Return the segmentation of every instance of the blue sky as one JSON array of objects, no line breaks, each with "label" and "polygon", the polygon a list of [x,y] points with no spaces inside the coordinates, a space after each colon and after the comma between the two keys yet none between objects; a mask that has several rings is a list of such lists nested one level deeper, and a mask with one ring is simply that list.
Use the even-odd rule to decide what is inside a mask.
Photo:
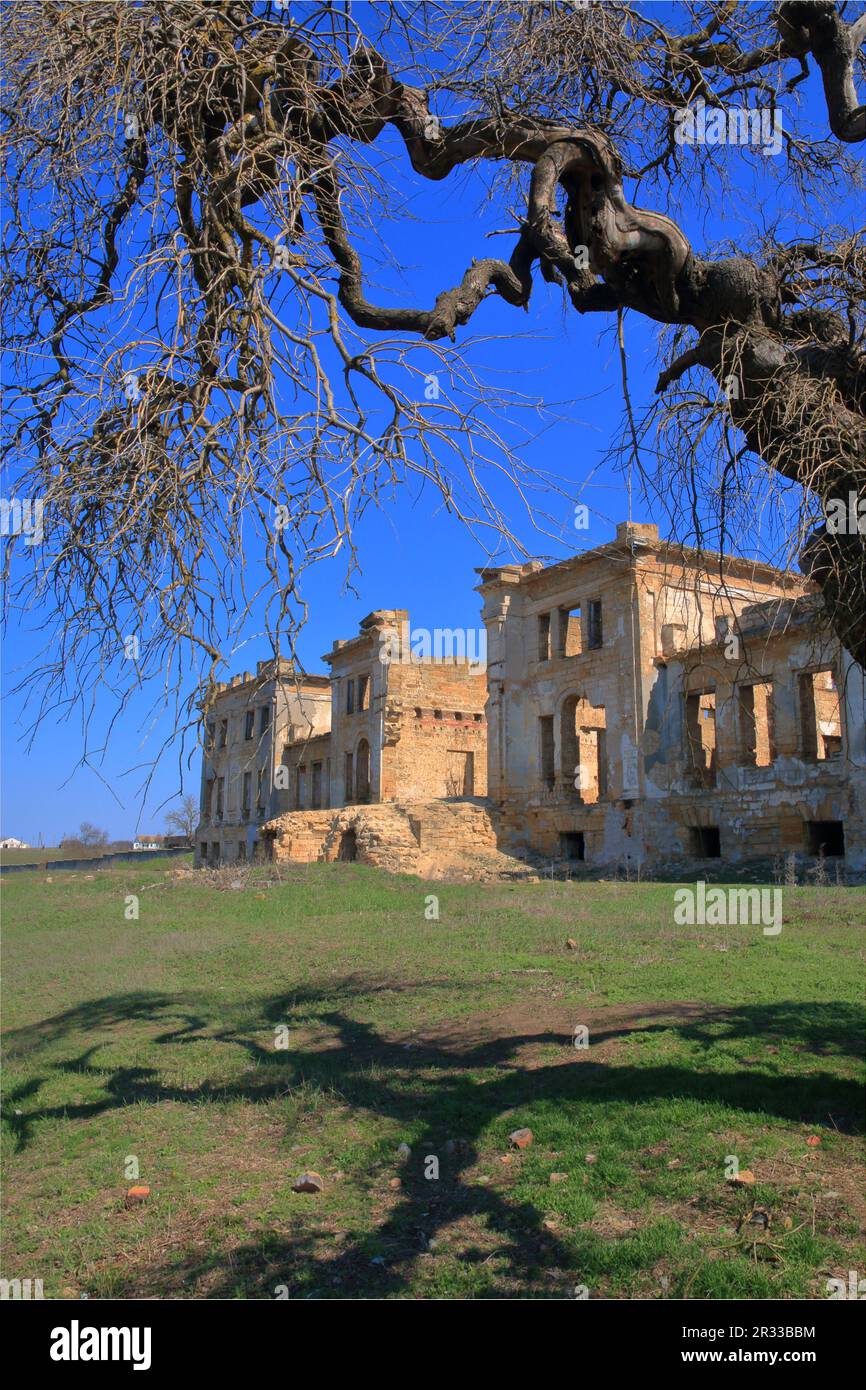
[{"label": "blue sky", "polygon": [[[117,707],[107,690],[100,693],[91,716],[89,765],[79,766],[85,741],[81,721],[48,711],[30,744],[28,711],[10,689],[35,661],[42,642],[36,630],[38,612],[14,620],[3,644],[4,697],[1,834],[52,845],[87,819],[105,828],[113,839],[164,829],[164,813],[183,789],[198,794],[199,755],[191,738],[169,749],[154,771],[152,761],[176,725],[157,681],[139,691],[114,729],[106,750],[98,752]],[[601,461],[621,423],[620,367],[613,320],[601,315],[581,317],[564,308],[559,292],[538,279],[526,315],[492,299],[474,315],[472,333],[489,340],[474,347],[473,357],[508,375],[518,388],[548,401],[554,420],[526,450],[529,461],[562,477],[569,491],[590,507],[590,529],[574,531],[572,501],[551,499],[554,537],[534,534],[512,499],[499,491],[529,552],[554,559],[607,541],[627,512],[625,479]],[[344,591],[342,563],[326,561],[308,576],[304,590],[311,616],[298,648],[308,671],[322,671],[321,655],[337,637],[352,637],[362,616],[379,607],[407,608],[416,627],[477,627],[480,621],[474,569],[488,561],[487,553],[442,507],[441,499],[430,491],[385,498],[363,517],[357,536],[363,573],[354,580],[358,595]],[[437,186],[415,179],[395,143],[394,176],[399,192],[409,198],[412,219],[387,230],[398,268],[378,267],[372,297],[405,299],[411,275],[412,301],[431,304],[436,293],[459,280],[470,258],[504,251],[506,240],[486,241],[484,232],[502,225],[501,215],[481,208],[482,186],[465,172]],[[788,197],[783,185],[762,178],[760,160],[731,149],[731,174],[744,190],[735,198],[686,206],[675,213],[698,251],[724,239],[745,245],[778,214],[784,235],[815,229],[784,219]],[[658,370],[656,326],[634,315],[626,316],[630,390],[637,412],[650,403]],[[827,133],[823,104],[813,76],[799,115],[786,109],[786,123]],[[232,670],[250,669],[269,654],[269,645],[251,622],[229,665]],[[635,492],[633,519],[665,523]],[[740,538],[743,553],[762,553],[762,537],[757,533]],[[645,194],[637,201],[666,210],[654,195]],[[846,210],[840,203],[834,214],[841,221]]]}]

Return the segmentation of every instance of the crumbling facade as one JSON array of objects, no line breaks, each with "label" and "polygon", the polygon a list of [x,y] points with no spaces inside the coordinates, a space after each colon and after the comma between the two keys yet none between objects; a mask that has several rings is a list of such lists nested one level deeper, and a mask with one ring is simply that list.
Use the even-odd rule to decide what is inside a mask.
[{"label": "crumbling facade", "polygon": [[[546,568],[535,562],[479,570],[488,667],[464,651],[444,657],[416,647],[405,610],[378,610],[363,620],[356,638],[336,642],[324,658],[331,675],[296,678],[238,678],[211,703],[198,861],[247,856],[259,847],[275,857],[302,861],[358,858],[387,869],[428,875],[517,873],[520,861],[581,861],[589,866],[652,869],[783,859],[790,854],[835,862],[856,873],[866,871],[866,739],[863,673],[834,639],[822,635],[817,601],[802,578],[761,563],[711,555],[660,540],[655,525],[618,526],[615,541]],[[251,720],[264,720],[255,748],[247,737]],[[271,715],[255,713],[269,699]]]},{"label": "crumbling facade", "polygon": [[204,709],[204,748],[200,800],[200,819],[195,838],[195,865],[251,860],[262,852],[261,827],[271,817],[279,813],[285,775],[279,773],[284,748],[303,743],[328,728],[330,712],[330,684],[326,675],[303,676],[287,660],[259,662],[254,676],[250,671],[214,686]]},{"label": "crumbling facade", "polygon": [[[462,651],[428,652],[413,639],[406,610],[380,610],[365,618],[355,639],[337,641],[324,658],[331,675],[302,676],[289,664],[260,663],[255,678],[249,673],[215,689],[208,704],[200,824],[196,839],[197,864],[245,860],[274,843],[272,830],[265,846],[261,832],[276,818],[294,813],[335,812],[344,807],[482,797],[487,793],[486,680],[483,665]],[[324,857],[330,816],[324,818],[319,847]]]},{"label": "crumbling facade", "polygon": [[376,611],[363,621],[355,639],[336,642],[323,659],[331,670],[332,709],[331,716],[332,781],[331,805],[485,796],[487,775],[486,704],[487,692],[484,668],[463,655],[426,653],[414,644],[406,610]]},{"label": "crumbling facade", "polygon": [[[715,642],[672,650],[666,659],[661,682],[648,710],[645,746],[649,797],[664,798],[667,816],[655,832],[651,848],[655,858],[716,857],[734,864],[749,859],[781,859],[790,854],[841,862],[854,872],[865,868],[864,841],[866,750],[864,741],[863,672],[835,642],[821,639],[815,599],[806,595],[795,600],[767,601],[744,609],[736,621],[723,624]],[[668,742],[662,732],[667,721],[662,711],[674,699],[682,712],[682,737]],[[725,656],[736,645],[738,656]]]},{"label": "crumbling facade", "polygon": [[839,857],[853,870],[864,869],[864,809],[863,674],[836,644],[822,645],[814,606],[803,580],[760,563],[711,556],[660,541],[655,526],[622,525],[614,542],[545,569],[533,563],[480,571],[488,638],[489,795],[498,815],[501,846],[591,864],[655,867],[721,857],[730,862],[796,853]]}]

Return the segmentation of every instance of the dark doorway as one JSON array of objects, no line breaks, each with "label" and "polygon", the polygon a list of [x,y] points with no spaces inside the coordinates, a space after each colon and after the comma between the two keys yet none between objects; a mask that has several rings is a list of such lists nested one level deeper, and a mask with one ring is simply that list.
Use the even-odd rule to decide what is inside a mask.
[{"label": "dark doorway", "polygon": [[805,823],[807,853],[814,856],[837,857],[844,857],[845,852],[844,833],[844,823],[840,821],[809,821]]},{"label": "dark doorway", "polygon": [[585,861],[585,841],[583,832],[565,832],[560,834],[560,851],[563,858],[572,861]]},{"label": "dark doorway", "polygon": [[356,830],[350,829],[343,832],[341,837],[338,855],[338,860],[346,862],[353,862],[357,860],[357,843]]},{"label": "dark doorway", "polygon": [[355,770],[356,790],[355,799],[358,803],[365,804],[370,801],[370,745],[366,739],[361,739],[358,745],[355,756]]},{"label": "dark doorway", "polygon": [[718,827],[701,826],[691,828],[691,851],[693,856],[697,858],[721,858],[720,841],[720,832]]}]

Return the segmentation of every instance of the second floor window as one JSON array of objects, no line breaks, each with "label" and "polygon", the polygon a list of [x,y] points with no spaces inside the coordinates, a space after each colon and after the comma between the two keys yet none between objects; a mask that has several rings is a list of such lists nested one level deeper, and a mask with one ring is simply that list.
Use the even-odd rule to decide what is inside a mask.
[{"label": "second floor window", "polygon": [[263,706],[260,711],[260,733],[263,734],[268,730],[270,723],[270,706]]},{"label": "second floor window", "polygon": [[246,740],[252,740],[254,733],[254,720],[255,714],[254,710],[248,710],[245,714],[244,736]]},{"label": "second floor window", "polygon": [[220,722],[219,745],[220,748],[224,748],[227,743],[228,729],[228,719],[224,719]]},{"label": "second floor window", "polygon": [[602,604],[600,600],[591,600],[588,605],[587,644],[589,649],[600,648],[603,644],[602,609]]},{"label": "second floor window", "polygon": [[541,662],[549,661],[551,654],[551,613],[538,614],[538,643],[537,660]]},{"label": "second floor window", "polygon": [[354,696],[355,690],[354,679],[347,680],[346,695],[346,713],[351,715],[354,711]]}]

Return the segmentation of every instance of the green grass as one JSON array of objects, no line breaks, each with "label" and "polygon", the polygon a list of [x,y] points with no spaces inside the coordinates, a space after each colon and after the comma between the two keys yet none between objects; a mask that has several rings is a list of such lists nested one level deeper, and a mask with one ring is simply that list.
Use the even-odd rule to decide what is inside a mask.
[{"label": "green grass", "polygon": [[47,862],[68,859],[74,860],[100,857],[107,852],[106,847],[76,850],[58,847],[28,847],[19,849],[0,849],[0,863],[7,865],[23,865],[44,866]]},{"label": "green grass", "polygon": [[[757,927],[685,927],[673,925],[673,885],[646,883],[428,884],[339,863],[244,871],[242,890],[231,889],[232,871],[178,877],[176,860],[81,873],[19,873],[5,880],[4,1277],[43,1278],[46,1296],[188,1297],[348,1297],[570,1297],[583,1285],[592,1297],[826,1297],[826,1279],[866,1267],[862,1241],[862,892],[842,887],[785,889],[783,932],[770,939]],[[734,1229],[755,1202],[771,1210],[770,1243],[752,1248]],[[125,1162],[134,1155],[152,1195],[144,1205],[127,1208]],[[323,1174],[323,1195],[294,1195],[291,1182],[307,1167]],[[757,1176],[754,1187],[734,1187],[724,1181],[729,1154]],[[534,1131],[532,1147],[509,1155],[508,1134],[523,1125]],[[589,1050],[571,1044],[575,1024],[589,1027]],[[424,916],[428,893],[439,899],[439,921]],[[126,920],[128,894],[138,895],[139,919]],[[279,1026],[288,1028],[288,1049],[274,1046]]]}]

